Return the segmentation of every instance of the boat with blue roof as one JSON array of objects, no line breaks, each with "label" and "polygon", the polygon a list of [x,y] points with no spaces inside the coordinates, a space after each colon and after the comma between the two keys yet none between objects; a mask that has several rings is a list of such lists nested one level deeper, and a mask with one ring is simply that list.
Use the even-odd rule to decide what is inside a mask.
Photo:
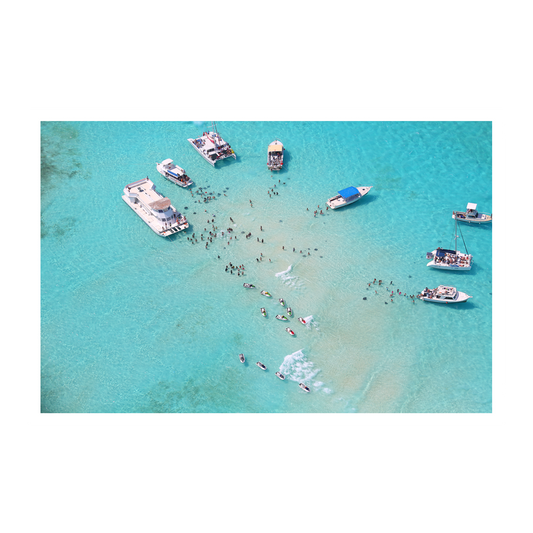
[{"label": "boat with blue roof", "polygon": [[194,183],[186,174],[185,170],[173,163],[173,159],[166,159],[160,163],[156,163],[156,167],[159,173],[165,177],[165,178],[181,187],[186,187],[191,185]]},{"label": "boat with blue roof", "polygon": [[339,191],[338,190],[338,195],[330,199],[326,202],[330,209],[337,209],[353,203],[359,200],[368,193],[373,186],[361,186],[357,187],[351,186]]}]

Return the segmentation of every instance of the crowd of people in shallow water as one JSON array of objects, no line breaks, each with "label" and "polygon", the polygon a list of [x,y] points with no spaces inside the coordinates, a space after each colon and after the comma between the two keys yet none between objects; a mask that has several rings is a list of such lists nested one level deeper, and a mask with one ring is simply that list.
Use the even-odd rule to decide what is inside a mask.
[{"label": "crowd of people in shallow water", "polygon": [[[224,240],[229,246],[232,241],[238,241],[238,236],[234,234],[234,229],[229,227],[224,230],[220,230],[219,226],[215,224],[215,219],[216,215],[208,215],[207,226],[203,228],[206,233],[205,238],[202,232],[198,237],[194,231],[191,236],[186,239],[193,244],[201,242],[205,242],[205,248],[208,249],[209,245],[213,243],[213,239],[220,238]],[[234,275],[241,276],[245,276],[245,264],[235,265],[230,262],[225,267],[225,272]],[[208,202],[216,199],[215,194],[202,190],[204,188],[199,188],[196,192],[190,191],[192,196],[199,195],[202,199],[197,202]],[[390,294],[387,292],[388,297],[392,303],[395,297],[401,297],[410,299],[415,304],[416,295],[409,295],[404,291],[391,289]],[[373,286],[379,287],[384,286],[384,282],[376,278],[367,284],[367,291]],[[313,213],[314,217],[325,214],[323,209],[318,204],[316,209]],[[248,241],[253,236],[251,231],[240,231]],[[261,251],[259,257],[254,258],[258,264],[267,259]],[[274,191],[275,185],[267,190],[270,197],[280,194],[276,191]],[[264,244],[264,238],[255,237],[257,243]],[[299,250],[299,253],[307,256],[311,255],[309,251]],[[283,245],[280,247],[284,251],[291,250]],[[298,253],[296,247],[292,247],[292,253]],[[260,232],[264,231],[262,224],[258,227]],[[231,216],[229,216],[231,223],[236,224]],[[253,203],[251,199],[249,201],[251,207],[253,207]],[[389,288],[394,282],[390,281]],[[272,259],[268,258],[268,261],[272,263]],[[377,289],[374,294],[378,294]],[[308,207],[306,211],[310,211]],[[207,209],[203,211],[207,213]],[[210,229],[207,228],[211,225]]]},{"label": "crowd of people in shallow water", "polygon": [[[396,288],[396,292],[392,288],[389,296],[388,296],[391,300],[391,302],[394,302],[394,296],[402,296],[405,298],[409,298],[414,304],[415,302],[416,295],[408,295],[405,291],[403,292]],[[368,282],[367,289],[368,291],[373,285],[375,286],[377,281],[377,287],[383,286],[386,287],[383,282],[383,280],[378,280],[376,277],[372,282]],[[390,281],[389,287],[393,285],[393,281]],[[375,294],[379,294],[377,290],[374,290]],[[362,299],[366,299],[366,297]],[[388,295],[388,289],[387,292]]]}]

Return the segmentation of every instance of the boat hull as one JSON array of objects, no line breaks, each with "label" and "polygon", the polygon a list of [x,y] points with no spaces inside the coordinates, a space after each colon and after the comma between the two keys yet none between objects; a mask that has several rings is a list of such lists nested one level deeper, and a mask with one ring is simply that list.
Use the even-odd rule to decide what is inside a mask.
[{"label": "boat hull", "polygon": [[479,213],[479,217],[474,217],[468,216],[463,212],[455,212],[452,214],[452,218],[460,222],[479,224],[484,224],[492,222],[492,214],[487,214]]}]

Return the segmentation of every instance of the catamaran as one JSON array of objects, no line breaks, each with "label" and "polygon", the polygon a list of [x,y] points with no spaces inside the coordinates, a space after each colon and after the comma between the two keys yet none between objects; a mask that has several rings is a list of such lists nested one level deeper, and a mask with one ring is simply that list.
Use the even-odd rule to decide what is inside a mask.
[{"label": "catamaran", "polygon": [[463,222],[476,223],[480,224],[483,223],[488,223],[492,222],[492,214],[479,213],[477,210],[477,204],[472,203],[468,203],[467,206],[466,211],[453,211],[452,218]]},{"label": "catamaran", "polygon": [[461,235],[465,247],[466,253],[459,252],[457,249],[457,219],[455,219],[455,229],[454,234],[455,242],[455,246],[454,250],[448,249],[444,249],[439,247],[435,250],[426,254],[426,258],[432,260],[426,265],[429,267],[446,270],[465,271],[471,269],[473,257],[466,249],[466,245],[461,231]]},{"label": "catamaran", "polygon": [[421,293],[417,295],[417,298],[427,301],[446,304],[463,302],[472,297],[463,292],[457,291],[456,287],[441,285],[434,289],[431,290],[426,287]]},{"label": "catamaran", "polygon": [[156,163],[156,167],[159,173],[172,182],[182,187],[186,187],[193,184],[193,182],[186,174],[185,170],[178,166],[174,164],[172,159],[166,159],[160,163]]},{"label": "catamaran", "polygon": [[205,132],[199,137],[195,139],[191,138],[187,139],[196,151],[209,163],[214,167],[216,162],[229,157],[236,159],[236,155],[230,145],[222,139],[216,128],[216,123],[212,122],[212,131]]},{"label": "catamaran", "polygon": [[153,182],[148,177],[144,179],[131,183],[124,188],[124,194],[122,198],[153,231],[164,237],[168,236],[188,228],[189,224],[185,216],[178,212],[171,203],[171,199],[164,197],[158,192]]},{"label": "catamaran", "polygon": [[330,199],[326,202],[328,206],[332,209],[337,209],[355,202],[359,200],[368,193],[373,186],[365,186],[355,187],[351,186],[338,192],[338,195]]},{"label": "catamaran", "polygon": [[278,139],[269,144],[268,148],[267,161],[267,168],[270,170],[281,170],[283,163],[284,148],[282,143]]}]

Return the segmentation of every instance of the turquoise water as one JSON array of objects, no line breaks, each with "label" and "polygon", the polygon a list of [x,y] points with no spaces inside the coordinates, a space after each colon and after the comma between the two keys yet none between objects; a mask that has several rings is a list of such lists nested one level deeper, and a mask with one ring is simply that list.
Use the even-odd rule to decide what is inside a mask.
[{"label": "turquoise water", "polygon": [[[218,122],[218,130],[238,155],[211,168],[185,140],[200,135],[210,123],[176,122],[46,122],[42,123],[41,316],[41,408],[43,412],[74,412],[301,413],[492,412],[492,228],[462,225],[462,233],[475,264],[470,272],[458,273],[427,269],[425,254],[438,246],[453,247],[452,211],[474,201],[482,212],[492,212],[492,128],[490,122]],[[187,216],[192,227],[185,233],[163,239],[153,232],[121,199],[125,185],[147,176]],[[186,170],[196,185],[217,198],[207,203],[161,177],[154,164],[169,157]],[[474,297],[465,304],[441,306],[403,297],[440,284],[451,284]],[[343,187],[373,185],[371,192],[362,201],[337,211],[325,210],[325,201]],[[277,174],[266,169],[266,148],[276,138],[286,145],[285,168]],[[204,240],[193,245],[189,238],[213,231],[212,219],[221,232],[232,226],[236,239],[218,238],[206,249]],[[294,311],[289,323],[276,321],[281,296]],[[244,278],[224,271],[227,263],[246,266]],[[308,395],[297,386],[301,380],[312,388]],[[287,380],[281,381],[273,375],[280,367]],[[257,285],[256,291],[242,288],[243,281]],[[311,318],[307,327],[296,321],[299,316]],[[270,300],[258,294],[262,288],[273,293]],[[264,362],[269,369],[263,373],[254,362]],[[293,338],[284,331],[287,324],[297,333]],[[383,286],[367,285],[375,278],[383,280]],[[389,298],[391,286],[403,294]],[[244,353],[248,362],[240,364],[238,354]],[[312,216],[319,204],[324,215]],[[262,305],[268,310],[267,319],[260,315]]]}]

